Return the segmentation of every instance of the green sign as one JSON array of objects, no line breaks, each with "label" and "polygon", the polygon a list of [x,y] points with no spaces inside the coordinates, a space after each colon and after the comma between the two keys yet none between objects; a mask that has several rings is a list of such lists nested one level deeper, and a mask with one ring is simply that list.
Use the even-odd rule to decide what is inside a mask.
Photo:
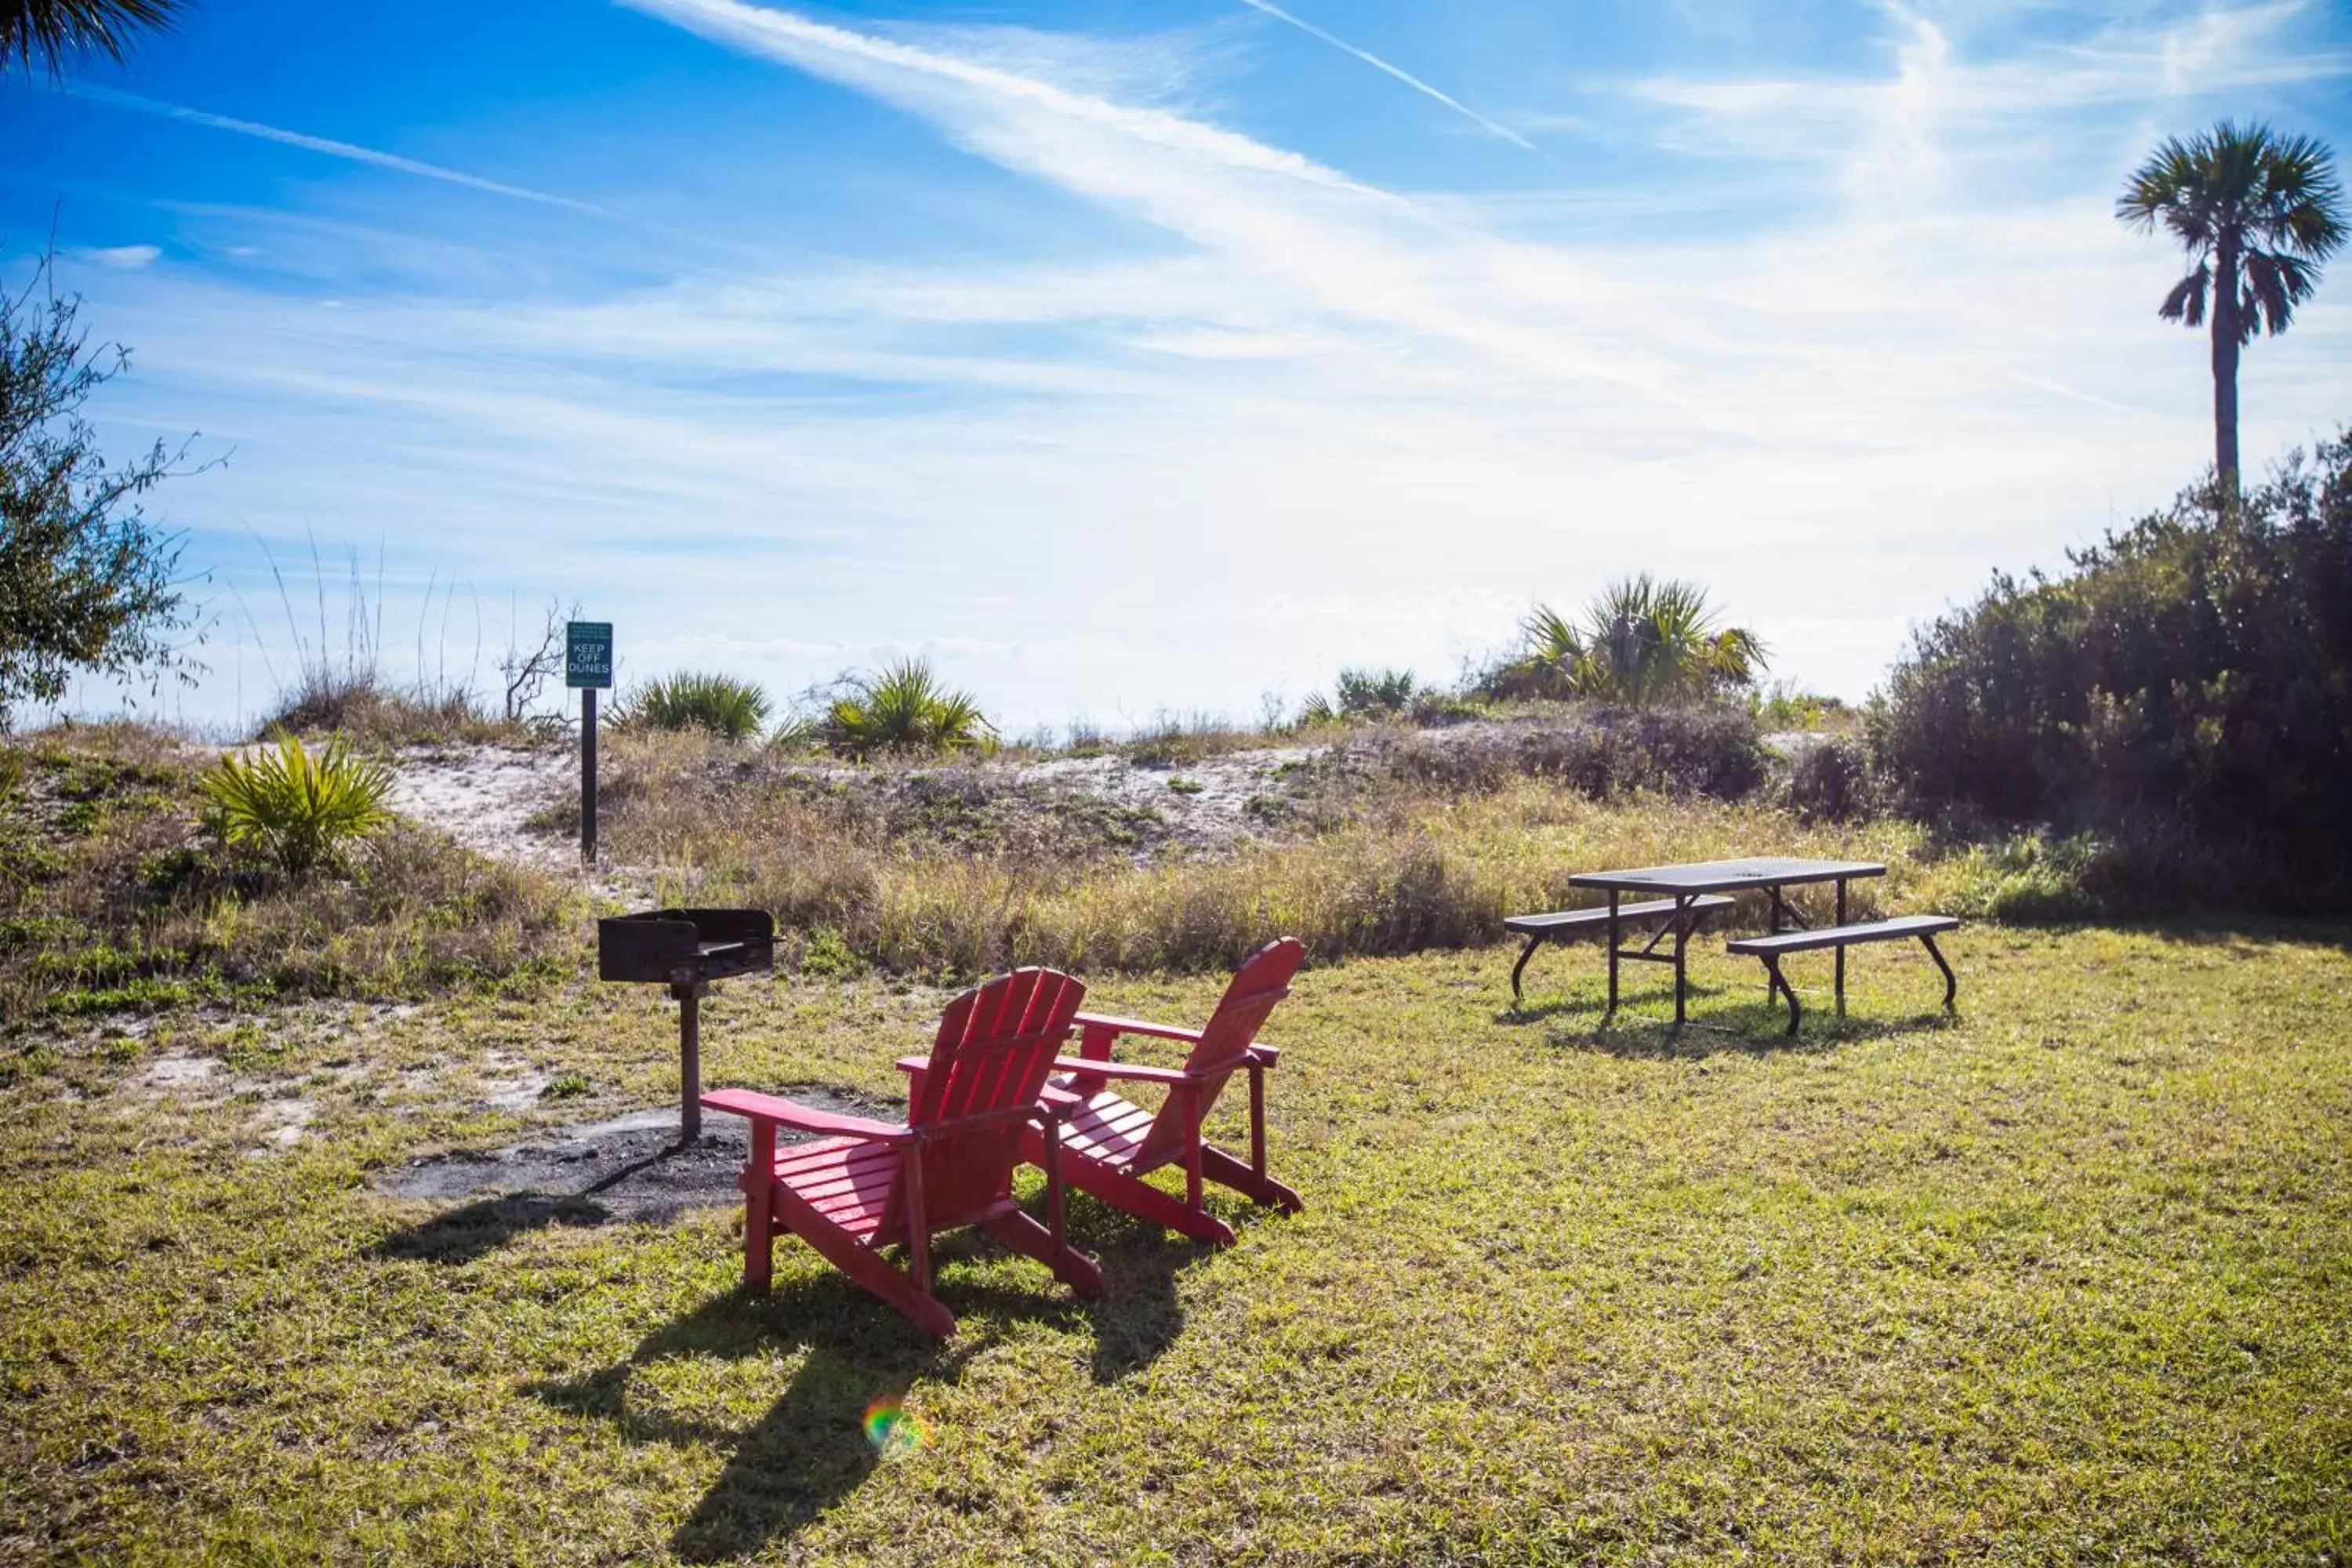
[{"label": "green sign", "polygon": [[565,674],[566,688],[609,689],[613,684],[613,627],[611,623],[571,622],[567,624]]}]

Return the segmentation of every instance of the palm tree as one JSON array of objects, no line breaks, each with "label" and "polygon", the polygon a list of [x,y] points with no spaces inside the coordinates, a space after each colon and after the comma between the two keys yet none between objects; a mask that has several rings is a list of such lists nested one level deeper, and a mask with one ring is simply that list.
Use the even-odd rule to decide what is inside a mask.
[{"label": "palm tree", "polygon": [[1750,683],[1766,664],[1766,648],[1751,630],[1723,626],[1704,589],[1689,582],[1654,579],[1645,574],[1611,584],[1575,621],[1539,605],[1522,626],[1528,643],[1527,664],[1548,674],[1544,682],[1557,691],[1638,706],[1696,699]]},{"label": "palm tree", "polygon": [[30,75],[39,67],[54,77],[62,77],[66,58],[78,53],[101,53],[122,63],[131,37],[136,30],[169,28],[184,0],[0,0],[0,70],[13,58]]},{"label": "palm tree", "polygon": [[2164,298],[2158,315],[2194,329],[2210,322],[2214,387],[2216,474],[2225,494],[2235,494],[2239,473],[2237,370],[2241,351],[2264,328],[2277,335],[2316,285],[2319,263],[2342,245],[2347,233],[2328,146],[2310,136],[2280,136],[2263,124],[2242,127],[2226,121],[2191,139],[2168,138],[2136,174],[2116,205],[2118,219],[2145,233],[2161,224],[2178,239],[2196,265]]}]

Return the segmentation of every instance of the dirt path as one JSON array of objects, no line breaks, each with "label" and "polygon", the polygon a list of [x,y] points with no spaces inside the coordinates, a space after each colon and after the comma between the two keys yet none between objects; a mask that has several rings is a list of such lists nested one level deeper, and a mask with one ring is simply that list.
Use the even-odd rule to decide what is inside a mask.
[{"label": "dirt path", "polygon": [[[398,813],[444,833],[481,854],[566,877],[582,876],[576,841],[570,836],[530,826],[531,818],[542,810],[563,804],[578,787],[577,754],[563,747],[524,750],[481,746],[410,748],[397,756],[391,804]],[[599,895],[635,904],[650,900],[656,880],[651,869],[601,862],[587,886]]]}]

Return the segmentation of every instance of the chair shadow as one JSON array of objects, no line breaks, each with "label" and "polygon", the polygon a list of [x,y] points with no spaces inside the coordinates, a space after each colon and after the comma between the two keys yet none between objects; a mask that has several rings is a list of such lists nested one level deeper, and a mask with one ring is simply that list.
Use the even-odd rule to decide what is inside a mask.
[{"label": "chair shadow", "polygon": [[[1072,1195],[1069,1217],[1073,1244],[1096,1253],[1108,1289],[1099,1300],[1076,1300],[1040,1269],[1034,1282],[1013,1286],[970,1275],[961,1263],[1002,1251],[973,1232],[935,1241],[936,1292],[961,1321],[952,1340],[937,1342],[835,1272],[796,1278],[763,1296],[739,1286],[650,1332],[623,1359],[584,1375],[526,1385],[526,1392],[569,1414],[608,1420],[633,1443],[710,1444],[729,1453],[719,1476],[672,1533],[671,1549],[688,1562],[709,1563],[750,1556],[778,1537],[794,1533],[859,1486],[881,1459],[864,1429],[865,1413],[876,1400],[902,1396],[919,1382],[952,1384],[1008,1323],[1038,1323],[1091,1331],[1093,1379],[1108,1386],[1150,1365],[1174,1342],[1183,1322],[1176,1276],[1212,1249],[1162,1234],[1080,1194]],[[781,1347],[805,1351],[791,1381],[758,1419],[741,1427],[671,1415],[633,1392],[635,1374],[671,1359],[770,1357]]]}]

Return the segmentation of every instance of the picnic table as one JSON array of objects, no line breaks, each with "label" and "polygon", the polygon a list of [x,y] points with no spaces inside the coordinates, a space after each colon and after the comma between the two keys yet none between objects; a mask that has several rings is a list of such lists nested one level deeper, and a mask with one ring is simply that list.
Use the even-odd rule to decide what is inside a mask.
[{"label": "picnic table", "polygon": [[[1620,961],[1671,963],[1675,971],[1675,1024],[1685,1023],[1686,998],[1685,945],[1707,900],[1737,892],[1763,892],[1769,900],[1770,929],[1776,936],[1790,926],[1804,925],[1785,898],[1789,888],[1824,883],[1835,884],[1835,928],[1847,930],[1848,883],[1856,879],[1885,875],[1885,864],[1782,857],[1765,857],[1579,873],[1569,878],[1571,886],[1608,892],[1606,942],[1609,958],[1609,1013],[1612,1016],[1618,1005]],[[1621,900],[1628,893],[1649,896],[1671,906],[1642,948],[1626,947],[1622,940],[1625,920]],[[1839,1014],[1844,1011],[1845,945],[1836,945],[1835,989]],[[1671,937],[1671,952],[1657,952],[1660,942]]]}]

